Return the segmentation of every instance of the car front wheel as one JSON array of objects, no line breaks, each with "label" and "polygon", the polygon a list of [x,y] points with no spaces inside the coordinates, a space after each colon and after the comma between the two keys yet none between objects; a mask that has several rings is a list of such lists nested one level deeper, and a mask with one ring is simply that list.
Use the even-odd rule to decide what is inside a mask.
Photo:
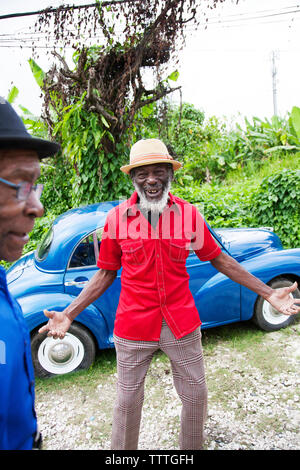
[{"label": "car front wheel", "polygon": [[[295,315],[288,316],[281,313],[273,308],[271,304],[261,297],[259,297],[256,303],[254,312],[253,321],[262,329],[266,331],[275,331],[288,326],[292,324],[295,320]],[[291,286],[293,282],[285,278],[279,278],[272,281],[269,285],[274,289]],[[300,298],[300,291],[298,287],[294,292],[289,295],[295,298]]]},{"label": "car front wheel", "polygon": [[93,338],[87,329],[77,324],[72,324],[63,339],[56,339],[47,336],[47,333],[39,334],[38,331],[32,336],[31,342],[32,358],[36,376],[39,377],[47,377],[57,375],[66,374],[81,369],[87,369],[94,362],[96,349]]}]

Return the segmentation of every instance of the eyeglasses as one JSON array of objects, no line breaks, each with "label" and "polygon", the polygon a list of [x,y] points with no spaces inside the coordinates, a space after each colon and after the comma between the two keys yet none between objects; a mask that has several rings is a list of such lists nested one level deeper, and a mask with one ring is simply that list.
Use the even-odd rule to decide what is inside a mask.
[{"label": "eyeglasses", "polygon": [[43,189],[43,185],[41,184],[34,185],[28,182],[22,182],[18,184],[15,184],[8,181],[2,178],[0,178],[0,182],[1,182],[17,190],[17,199],[21,201],[26,201],[32,191],[34,191],[37,198],[40,199]]}]

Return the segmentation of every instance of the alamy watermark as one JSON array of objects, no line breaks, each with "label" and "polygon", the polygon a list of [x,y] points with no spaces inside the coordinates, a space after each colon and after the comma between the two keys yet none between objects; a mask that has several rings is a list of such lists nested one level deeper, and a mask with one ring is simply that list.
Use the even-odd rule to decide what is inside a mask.
[{"label": "alamy watermark", "polygon": [[138,204],[126,205],[126,201],[123,200],[118,203],[125,202],[125,205],[120,204],[116,205],[107,203],[99,205],[97,212],[101,215],[106,217],[106,222],[102,236],[102,240],[107,237],[111,239],[133,239],[154,239],[161,238],[167,240],[177,239],[185,241],[187,244],[193,240],[193,249],[198,249],[202,248],[204,240],[204,219],[201,213],[203,208],[197,207],[190,204],[184,204],[180,205],[174,204],[165,208],[161,214],[160,219],[160,231],[154,230],[149,230],[148,223],[140,209]]}]

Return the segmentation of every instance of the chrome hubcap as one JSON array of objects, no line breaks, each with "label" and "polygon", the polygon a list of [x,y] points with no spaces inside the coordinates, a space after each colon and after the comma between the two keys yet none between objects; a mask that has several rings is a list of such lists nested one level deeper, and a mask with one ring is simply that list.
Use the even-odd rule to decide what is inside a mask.
[{"label": "chrome hubcap", "polygon": [[49,351],[49,359],[55,364],[65,364],[71,360],[74,354],[74,351],[71,345],[63,343],[61,343],[53,346]]},{"label": "chrome hubcap", "polygon": [[75,336],[71,333],[67,333],[64,339],[53,339],[52,337],[48,337],[40,344],[38,352],[38,359],[41,365],[47,372],[55,374],[65,374],[74,370],[80,365],[84,357],[85,352],[83,343]]}]

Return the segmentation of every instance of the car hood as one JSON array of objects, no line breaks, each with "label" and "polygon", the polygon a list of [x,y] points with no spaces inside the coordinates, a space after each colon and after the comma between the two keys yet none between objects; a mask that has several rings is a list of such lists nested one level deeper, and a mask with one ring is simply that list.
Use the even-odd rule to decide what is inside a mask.
[{"label": "car hood", "polygon": [[282,250],[283,248],[280,239],[271,229],[265,228],[238,228],[240,229],[223,228],[221,229],[216,229],[211,232],[215,232],[220,242],[228,253],[239,261],[243,261],[245,259],[256,256],[264,252],[277,250]]},{"label": "car hood", "polygon": [[7,275],[7,283],[9,284],[19,278],[24,271],[24,269],[26,269],[32,266],[34,262],[34,251],[32,251],[23,256],[17,261],[8,269],[6,273]]}]

